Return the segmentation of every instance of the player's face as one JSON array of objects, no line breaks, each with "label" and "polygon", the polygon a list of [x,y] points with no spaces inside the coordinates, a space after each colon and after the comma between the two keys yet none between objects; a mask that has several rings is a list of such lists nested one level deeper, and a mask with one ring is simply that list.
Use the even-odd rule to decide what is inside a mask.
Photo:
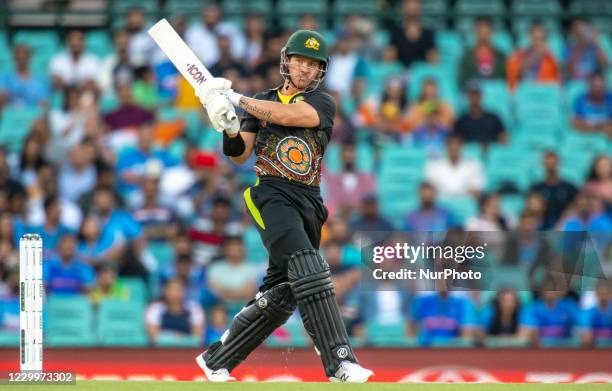
[{"label": "player's face", "polygon": [[317,60],[297,55],[294,55],[289,58],[287,63],[290,76],[292,81],[298,89],[303,90],[307,88],[313,80],[318,78],[321,67],[321,63]]}]

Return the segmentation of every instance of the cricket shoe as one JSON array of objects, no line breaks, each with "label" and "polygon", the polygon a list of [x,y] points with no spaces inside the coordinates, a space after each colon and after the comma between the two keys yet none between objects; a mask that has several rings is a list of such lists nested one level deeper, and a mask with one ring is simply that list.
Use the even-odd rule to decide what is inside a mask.
[{"label": "cricket shoe", "polygon": [[229,372],[226,368],[222,368],[217,370],[213,370],[207,367],[204,357],[205,352],[196,357],[196,361],[199,367],[203,370],[205,374],[207,379],[212,382],[226,382],[237,381],[234,377],[230,376]]},{"label": "cricket shoe", "polygon": [[329,378],[331,382],[338,383],[342,382],[353,383],[364,383],[373,375],[373,371],[362,367],[358,364],[346,360],[341,362],[339,367],[334,376]]}]

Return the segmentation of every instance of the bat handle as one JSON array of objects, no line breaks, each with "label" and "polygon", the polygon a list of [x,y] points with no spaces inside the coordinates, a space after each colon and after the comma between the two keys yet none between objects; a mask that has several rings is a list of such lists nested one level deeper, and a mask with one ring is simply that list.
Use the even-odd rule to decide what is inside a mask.
[{"label": "bat handle", "polygon": [[233,112],[228,112],[225,114],[226,118],[230,121],[234,121],[235,120],[237,116],[236,116],[235,112],[231,111]]}]

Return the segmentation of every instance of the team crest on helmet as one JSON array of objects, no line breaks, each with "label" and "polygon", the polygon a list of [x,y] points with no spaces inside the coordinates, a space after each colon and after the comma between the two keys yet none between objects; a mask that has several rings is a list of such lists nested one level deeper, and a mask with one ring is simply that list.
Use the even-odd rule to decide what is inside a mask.
[{"label": "team crest on helmet", "polygon": [[287,169],[293,173],[299,175],[306,175],[310,172],[312,159],[312,154],[308,145],[302,139],[292,136],[283,138],[276,146],[276,153],[278,161]]},{"label": "team crest on helmet", "polygon": [[320,44],[316,38],[312,37],[311,37],[307,39],[305,43],[305,47],[311,49],[319,51]]}]

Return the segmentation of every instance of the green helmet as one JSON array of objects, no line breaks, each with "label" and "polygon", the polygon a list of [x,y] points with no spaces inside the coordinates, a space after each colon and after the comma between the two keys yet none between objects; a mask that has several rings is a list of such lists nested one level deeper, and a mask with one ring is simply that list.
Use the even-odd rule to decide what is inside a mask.
[{"label": "green helmet", "polygon": [[286,79],[291,80],[287,66],[287,57],[293,55],[299,55],[323,62],[323,68],[320,77],[314,80],[307,90],[313,90],[317,88],[324,78],[326,73],[329,61],[328,48],[324,38],[320,33],[310,30],[298,30],[290,36],[286,44],[281,51],[281,59],[280,74]]},{"label": "green helmet", "polygon": [[298,30],[291,35],[288,40],[286,45],[283,47],[282,52],[288,56],[297,54],[306,57],[318,60],[327,65],[329,60],[327,44],[326,44],[325,40],[321,34],[315,31],[307,30]]}]

